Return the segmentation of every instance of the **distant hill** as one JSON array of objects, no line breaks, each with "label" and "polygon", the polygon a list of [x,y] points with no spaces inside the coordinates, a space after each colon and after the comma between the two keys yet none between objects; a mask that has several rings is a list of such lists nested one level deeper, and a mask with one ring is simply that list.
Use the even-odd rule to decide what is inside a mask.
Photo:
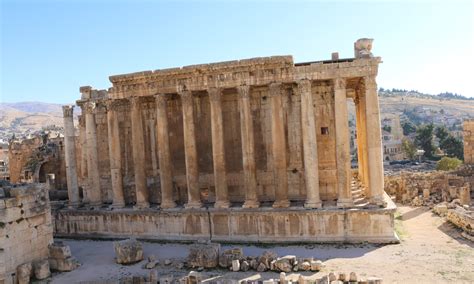
[{"label": "distant hill", "polygon": [[[14,134],[16,138],[32,134],[43,129],[44,128],[54,126],[61,127],[63,126],[62,105],[58,104],[38,102],[20,102],[16,103],[0,103],[0,139],[5,140],[9,140]],[[80,109],[76,107],[76,116]]]}]

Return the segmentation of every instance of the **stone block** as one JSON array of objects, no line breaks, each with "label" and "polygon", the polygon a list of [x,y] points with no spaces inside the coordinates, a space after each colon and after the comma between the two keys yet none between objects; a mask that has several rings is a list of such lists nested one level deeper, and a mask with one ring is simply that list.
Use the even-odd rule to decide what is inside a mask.
[{"label": "stone block", "polygon": [[48,278],[51,274],[48,260],[39,260],[41,261],[36,261],[34,264],[34,274],[36,279],[41,280]]},{"label": "stone block", "polygon": [[71,251],[69,246],[62,243],[62,242],[58,242],[56,243],[50,244],[48,248],[49,250],[49,254],[50,258],[59,259],[64,259],[68,258],[72,256]]},{"label": "stone block", "polygon": [[232,261],[232,271],[236,272],[240,270],[240,261],[237,259],[236,259]]},{"label": "stone block", "polygon": [[320,271],[323,267],[324,266],[322,261],[318,260],[314,260],[310,262],[311,267],[311,271]]},{"label": "stone block", "polygon": [[17,267],[17,278],[18,284],[26,284],[30,283],[30,278],[33,272],[32,265],[31,263],[26,263]]},{"label": "stone block", "polygon": [[215,244],[209,243],[211,244],[196,244],[191,247],[188,257],[188,265],[191,267],[196,267],[213,268],[217,267],[218,263],[220,247],[220,244]]},{"label": "stone block", "polygon": [[243,252],[241,248],[232,248],[234,249],[229,249],[224,251],[219,257],[219,266],[226,268],[230,267],[232,265],[232,261],[234,260],[243,258]]},{"label": "stone block", "polygon": [[143,251],[141,243],[134,239],[130,239],[122,241],[114,242],[114,248],[116,256],[116,262],[120,264],[130,264],[138,262],[143,260]]},{"label": "stone block", "polygon": [[49,265],[51,270],[56,271],[65,272],[74,270],[80,266],[80,264],[75,257],[69,257],[64,259],[56,258],[50,258],[49,261]]},{"label": "stone block", "polygon": [[289,255],[277,259],[274,263],[274,266],[276,270],[283,272],[291,272],[293,268],[293,266],[296,260],[296,257],[294,256]]}]

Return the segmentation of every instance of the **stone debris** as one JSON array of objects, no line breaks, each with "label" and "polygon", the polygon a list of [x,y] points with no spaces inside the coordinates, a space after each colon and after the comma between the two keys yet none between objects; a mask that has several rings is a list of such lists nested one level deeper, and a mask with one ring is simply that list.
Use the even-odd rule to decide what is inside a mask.
[{"label": "stone debris", "polygon": [[290,255],[289,255],[277,259],[274,263],[272,270],[276,270],[284,272],[290,272],[293,270],[293,266],[297,268],[299,266],[295,265],[296,260],[296,256]]},{"label": "stone debris", "polygon": [[232,248],[234,249],[229,249],[224,251],[219,257],[219,266],[225,268],[231,267],[233,260],[239,260],[243,258],[243,252],[241,248]]},{"label": "stone debris", "polygon": [[47,259],[43,259],[45,260],[42,260],[34,262],[34,274],[36,279],[41,280],[48,278],[51,274],[48,260]]},{"label": "stone debris", "polygon": [[240,270],[240,261],[237,259],[236,259],[232,261],[232,271],[237,272]]},{"label": "stone debris", "polygon": [[149,273],[148,277],[148,281],[151,283],[157,283],[158,281],[158,275],[159,275],[157,270],[156,269],[152,269]]},{"label": "stone debris", "polygon": [[196,244],[191,247],[188,257],[188,265],[192,268],[198,267],[209,268],[213,268],[217,267],[219,258],[220,245],[211,243],[209,244]]},{"label": "stone debris", "polygon": [[244,272],[248,271],[250,269],[250,265],[249,265],[248,261],[244,260],[244,262],[243,260],[240,266],[240,270]]},{"label": "stone debris", "polygon": [[72,257],[71,251],[69,246],[64,244],[61,242],[57,242],[49,245],[49,265],[51,270],[56,271],[62,272],[66,272],[74,270],[80,266],[80,264],[76,258]]},{"label": "stone debris", "polygon": [[267,270],[267,266],[263,263],[259,263],[256,270],[259,272],[263,272]]},{"label": "stone debris", "polygon": [[265,267],[265,269],[271,269],[271,265],[270,265],[272,261],[277,259],[277,257],[278,257],[276,253],[269,251],[264,251],[258,258],[257,260],[259,264],[263,264]]},{"label": "stone debris", "polygon": [[114,248],[116,256],[116,262],[119,264],[132,264],[140,261],[144,259],[142,244],[134,239],[129,239],[127,240],[114,242]]},{"label": "stone debris", "polygon": [[165,259],[164,261],[164,265],[166,265],[167,266],[172,264],[172,261],[169,259]]},{"label": "stone debris", "polygon": [[18,284],[26,284],[30,283],[30,277],[32,274],[33,269],[32,268],[32,264],[30,263],[26,263],[17,267],[17,278]]}]

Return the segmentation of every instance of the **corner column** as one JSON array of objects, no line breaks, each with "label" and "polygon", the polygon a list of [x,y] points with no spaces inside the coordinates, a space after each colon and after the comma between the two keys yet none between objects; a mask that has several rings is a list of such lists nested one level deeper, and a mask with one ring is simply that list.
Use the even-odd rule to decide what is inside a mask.
[{"label": "corner column", "polygon": [[346,91],[346,83],[344,78],[337,78],[333,80],[335,103],[335,121],[336,143],[336,156],[338,196],[337,206],[344,207],[352,206],[351,181],[350,150],[348,115]]},{"label": "corner column", "polygon": [[167,111],[167,104],[166,95],[162,94],[159,94],[155,96],[156,105],[157,121],[156,127],[158,143],[159,166],[161,189],[161,208],[165,209],[177,207],[173,199],[173,182],[172,169],[171,156],[169,142],[168,120]]},{"label": "corner column", "polygon": [[85,115],[86,133],[87,155],[87,167],[88,185],[87,196],[89,200],[90,205],[96,206],[101,204],[101,196],[100,181],[98,161],[97,136],[95,117],[94,113],[96,108],[96,102],[85,102]]},{"label": "corner column", "polygon": [[183,124],[185,151],[186,175],[188,195],[188,201],[185,207],[188,208],[199,208],[203,206],[200,199],[199,176],[198,165],[197,150],[195,132],[193,99],[192,92],[188,90],[181,90],[179,94],[182,100]]},{"label": "corner column", "polygon": [[272,207],[279,208],[285,208],[291,206],[288,197],[288,185],[287,168],[286,145],[284,118],[284,112],[282,102],[282,98],[281,83],[271,83],[269,87],[271,99],[271,110],[272,116],[271,120],[272,140],[272,149],[274,169],[275,199]]},{"label": "corner column", "polygon": [[75,135],[75,131],[73,119],[73,110],[74,106],[70,105],[65,105],[67,106],[62,106],[63,112],[65,135],[65,151],[66,173],[69,204],[70,207],[77,207],[80,202],[78,184],[77,178],[76,159]]},{"label": "corner column", "polygon": [[301,118],[302,132],[304,156],[304,170],[306,189],[306,201],[304,206],[307,208],[319,208],[322,206],[320,198],[319,187],[319,175],[318,154],[315,115],[311,90],[311,81],[307,80],[300,80],[298,83],[298,91],[301,97]]},{"label": "corner column", "polygon": [[131,110],[132,141],[133,142],[132,151],[134,166],[135,185],[136,195],[136,208],[145,208],[149,207],[148,197],[149,197],[146,178],[145,155],[144,149],[145,149],[144,139],[144,135],[140,101],[139,97],[131,97],[130,102],[132,107]]},{"label": "corner column", "polygon": [[106,104],[107,106],[108,139],[109,152],[109,156],[111,176],[111,181],[113,196],[113,201],[112,206],[116,208],[124,207],[125,203],[124,199],[123,186],[122,174],[121,167],[122,161],[121,154],[119,124],[118,120],[117,111],[117,104],[112,100],[108,100]]},{"label": "corner column", "polygon": [[210,100],[211,118],[212,146],[213,160],[214,176],[216,196],[215,208],[228,208],[230,205],[228,198],[228,191],[226,173],[225,153],[224,142],[223,120],[222,115],[222,90],[219,88],[209,88],[208,91]]},{"label": "corner column", "polygon": [[384,180],[383,173],[384,175],[383,165],[381,129],[379,105],[376,82],[374,76],[364,76],[365,96],[365,111],[367,139],[367,146],[368,162],[367,160],[369,175],[368,185],[370,189],[370,203],[378,205],[384,205],[384,199],[383,195],[384,189]]},{"label": "corner column", "polygon": [[243,166],[245,193],[245,201],[242,207],[245,208],[259,208],[259,203],[257,193],[256,166],[255,157],[255,149],[254,134],[253,121],[250,100],[250,87],[246,85],[236,87],[240,98],[240,109],[241,131]]}]

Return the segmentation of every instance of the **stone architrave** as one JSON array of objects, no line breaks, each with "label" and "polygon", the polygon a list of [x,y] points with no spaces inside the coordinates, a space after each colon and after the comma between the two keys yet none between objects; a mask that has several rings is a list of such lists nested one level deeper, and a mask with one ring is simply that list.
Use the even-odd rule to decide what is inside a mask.
[{"label": "stone architrave", "polygon": [[65,135],[64,139],[65,143],[65,151],[66,173],[68,193],[69,202],[69,206],[76,207],[80,203],[78,184],[77,176],[76,159],[75,132],[74,124],[73,119],[73,110],[74,106],[67,105],[62,107],[63,112]]},{"label": "stone architrave", "polygon": [[370,203],[383,206],[384,200],[383,196],[384,188],[383,164],[381,128],[379,106],[376,81],[375,82],[375,77],[369,76],[364,77],[365,95],[365,110],[367,141],[367,145],[369,177],[368,183],[370,190]]},{"label": "stone architrave", "polygon": [[88,183],[87,190],[87,195],[89,203],[93,206],[97,206],[101,204],[101,193],[98,160],[97,137],[97,132],[96,128],[95,115],[96,103],[91,101],[85,103],[84,107],[85,115],[86,132],[87,168]]},{"label": "stone architrave", "polygon": [[193,96],[191,91],[187,90],[180,90],[179,94],[182,100],[183,124],[185,151],[186,177],[187,182],[188,200],[187,204],[184,206],[187,208],[198,208],[202,207],[200,196],[199,179],[198,159],[197,154],[197,149],[195,131]]},{"label": "stone architrave", "polygon": [[132,147],[132,151],[134,166],[135,183],[136,197],[136,208],[145,208],[149,207],[147,183],[146,177],[145,156],[145,147],[143,126],[141,110],[141,105],[139,97],[133,97],[130,99],[131,107],[131,115],[132,137],[133,146]]},{"label": "stone architrave", "polygon": [[112,206],[117,208],[121,208],[125,205],[123,189],[122,168],[121,170],[122,160],[122,154],[120,144],[120,136],[118,116],[117,112],[118,104],[114,100],[110,100],[106,102],[107,106],[107,113],[108,135],[109,156],[111,176],[111,181],[113,197],[113,201]]},{"label": "stone architrave", "polygon": [[228,198],[228,191],[226,173],[225,153],[224,142],[224,136],[222,112],[222,90],[219,88],[209,88],[208,91],[210,100],[211,112],[212,147],[213,161],[216,201],[214,207],[217,208],[228,208],[230,205]]},{"label": "stone architrave", "polygon": [[242,151],[245,194],[245,201],[242,208],[259,208],[259,203],[257,193],[256,168],[255,153],[254,131],[252,113],[250,102],[250,87],[246,85],[237,86],[237,90],[240,98],[240,108],[241,130]]},{"label": "stone architrave", "polygon": [[335,121],[336,143],[336,155],[337,177],[338,198],[337,205],[341,207],[353,206],[351,191],[351,179],[350,156],[350,142],[349,135],[348,112],[347,107],[346,84],[345,79],[341,78],[337,78],[333,80],[334,89]]},{"label": "stone architrave", "polygon": [[269,88],[271,99],[271,110],[272,116],[271,120],[272,150],[274,171],[275,201],[272,207],[281,208],[289,207],[290,203],[288,197],[288,186],[287,167],[286,146],[284,110],[282,103],[282,92],[280,83],[270,83]]},{"label": "stone architrave", "polygon": [[298,82],[298,91],[301,97],[301,119],[304,157],[304,167],[306,190],[306,201],[304,206],[308,208],[320,208],[322,205],[319,192],[319,173],[318,154],[317,141],[315,116],[311,88],[311,81],[307,80],[302,80]]},{"label": "stone architrave", "polygon": [[172,166],[169,139],[167,105],[166,95],[162,94],[155,95],[157,118],[157,123],[156,128],[158,144],[158,150],[160,174],[161,190],[161,208],[165,209],[177,207],[173,197],[173,185]]}]

